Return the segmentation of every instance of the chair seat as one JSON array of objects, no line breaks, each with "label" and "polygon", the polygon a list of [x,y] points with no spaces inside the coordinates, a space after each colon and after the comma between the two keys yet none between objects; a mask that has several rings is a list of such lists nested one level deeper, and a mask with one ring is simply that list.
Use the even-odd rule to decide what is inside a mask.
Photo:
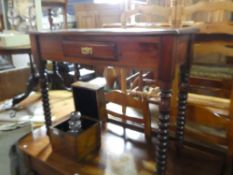
[{"label": "chair seat", "polygon": [[[133,107],[126,107],[126,111],[125,115],[128,116],[133,116],[131,117],[142,119],[143,114],[140,110],[132,108]],[[122,105],[119,105],[111,102],[106,105],[106,109],[112,111],[116,113],[119,113],[120,115],[124,114],[122,112]]]},{"label": "chair seat", "polygon": [[221,79],[232,79],[233,77],[233,71],[232,67],[222,67],[210,65],[193,65],[191,71],[191,76],[204,77],[208,78]]},{"label": "chair seat", "polygon": [[230,99],[221,98],[217,97],[215,97],[204,95],[195,94],[189,93],[188,98],[188,103],[193,104],[195,104],[207,107],[209,109],[215,113],[217,113],[223,116],[228,118],[229,117]]}]

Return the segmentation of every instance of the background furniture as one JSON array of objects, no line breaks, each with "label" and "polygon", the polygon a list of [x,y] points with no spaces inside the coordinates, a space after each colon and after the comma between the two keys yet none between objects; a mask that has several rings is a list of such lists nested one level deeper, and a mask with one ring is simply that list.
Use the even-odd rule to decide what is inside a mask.
[{"label": "background furniture", "polygon": [[42,7],[48,7],[48,18],[50,26],[51,31],[54,27],[52,13],[52,8],[62,8],[64,20],[64,27],[61,28],[67,28],[67,22],[68,24],[67,17],[67,0],[42,0]]},{"label": "background furniture", "polygon": [[124,9],[122,5],[120,4],[116,4],[112,5],[108,4],[77,4],[75,7],[75,15],[77,24],[77,28],[102,28],[103,24],[109,23],[113,23],[120,22],[121,13],[122,13]]},{"label": "background furniture", "polygon": [[[232,95],[227,98],[218,98],[209,96],[209,94],[201,95],[196,92],[194,93],[189,93],[188,98],[187,109],[187,113],[186,118],[182,113],[172,111],[174,116],[174,114],[178,113],[179,119],[171,118],[171,123],[176,122],[176,126],[178,126],[187,122],[186,127],[177,127],[176,131],[176,135],[177,139],[183,142],[184,135],[183,134],[183,130],[185,129],[186,136],[184,137],[187,139],[192,139],[197,142],[211,144],[212,147],[215,146],[219,148],[219,145],[223,145],[227,147],[227,158],[229,165],[232,160],[232,116]],[[220,55],[228,55],[228,57],[231,52],[233,48],[227,47],[232,44],[232,37],[231,30],[226,29],[232,28],[231,23],[221,22],[197,22],[193,21],[188,25],[195,26],[200,27],[200,32],[196,36],[194,47],[194,56],[207,55],[217,53]],[[180,7],[184,18],[187,14],[192,15],[197,14],[197,12],[214,12],[220,10],[224,10],[231,11],[232,6],[232,2],[200,2],[191,6],[183,7],[185,6]],[[207,84],[211,82],[208,78],[204,78],[200,83],[203,85]],[[177,98],[173,98],[173,109],[176,109]],[[173,89],[177,95],[179,91],[175,85]],[[230,79],[230,90],[232,93],[232,79]],[[180,84],[180,89],[184,88],[182,84]],[[178,97],[184,99],[188,97]],[[222,27],[213,27],[217,25]],[[216,84],[212,82],[211,86]],[[183,21],[187,24],[187,21]],[[186,78],[181,76],[180,78]],[[187,77],[185,81],[188,81]],[[212,57],[209,57],[210,60]],[[179,76],[179,73],[176,74]],[[181,134],[178,133],[181,131]]]},{"label": "background furniture", "polygon": [[[200,29],[200,33],[204,35],[209,34],[213,35],[216,39],[215,41],[211,41],[199,42],[198,40],[194,46],[194,57],[193,66],[191,72],[191,92],[205,95],[209,95],[218,97],[229,98],[231,93],[231,83],[233,76],[233,71],[231,62],[233,54],[231,47],[232,43],[223,41],[218,41],[220,38],[212,34],[217,33],[228,34],[228,35],[232,34],[232,20],[231,15],[233,7],[232,6],[232,1],[225,0],[223,1],[200,1],[188,3],[184,7],[183,13],[181,16],[181,21],[189,21],[191,25],[197,25]],[[209,9],[204,7],[209,6]]]},{"label": "background furniture", "polygon": [[24,94],[14,97],[12,104],[13,106],[21,101],[27,97],[33,90],[37,85],[39,80],[38,81],[38,77],[36,77],[36,74],[32,59],[31,54],[31,50],[30,46],[22,46],[20,47],[1,47],[0,50],[0,54],[3,55],[23,54],[27,54],[29,55],[30,65],[30,70],[31,72],[30,77],[28,81],[26,90]]},{"label": "background furniture", "polygon": [[[204,60],[203,56],[210,56],[215,53],[223,57],[232,56],[232,51],[230,39],[226,42],[223,36],[225,34],[231,35],[232,31],[232,24],[221,20],[230,18],[223,11],[232,11],[232,2],[228,1],[226,2],[200,2],[196,4],[188,6],[184,6],[183,4],[178,4],[174,7],[164,7],[156,5],[147,5],[135,6],[134,8],[123,13],[122,18],[124,28],[125,27],[146,27],[144,26],[155,28],[162,25],[166,26],[181,25],[192,25],[200,28],[201,30],[198,35],[196,44],[194,46],[194,54],[196,59],[202,55],[202,60]],[[192,125],[186,125],[187,129],[187,138],[192,138],[196,141],[198,140],[206,143],[211,143],[215,145],[227,145],[228,149],[228,158],[231,158],[231,151],[232,147],[230,130],[231,126],[229,118],[230,114],[229,113],[232,107],[229,99],[212,98],[206,95],[208,95],[219,92],[224,96],[230,97],[232,85],[232,78],[228,78],[228,84],[223,84],[225,81],[208,78],[192,76],[191,79],[191,90],[196,94],[189,94],[187,122]],[[185,113],[178,113],[178,121],[175,125],[178,140],[183,140],[183,125],[185,122]],[[175,84],[173,89],[174,97],[179,95],[179,91],[181,91],[185,88],[181,83],[178,91],[177,84]],[[164,16],[166,23],[158,22],[159,16]],[[173,103],[173,109],[176,109],[178,99],[174,98]],[[187,77],[181,77],[177,71],[177,79],[184,79],[184,81],[188,81]],[[211,65],[205,65],[204,67],[209,71]],[[197,94],[199,92],[208,92],[202,96]],[[204,15],[206,11],[208,14],[208,18],[204,21],[205,15]],[[176,116],[177,111],[173,111],[171,116]],[[198,126],[200,125],[211,128],[210,130]],[[134,16],[134,23],[132,23],[132,19],[127,21],[132,16]],[[197,21],[188,21],[194,18],[200,19]],[[195,64],[194,71],[200,71]],[[182,96],[181,98],[185,101],[188,96]],[[209,57],[207,60],[216,59],[216,55],[215,58]],[[218,70],[214,69],[212,72],[216,74]],[[143,18],[138,18],[139,14],[145,17]],[[210,13],[215,13],[219,13],[211,16]],[[153,18],[153,17],[157,16],[157,21]],[[183,101],[179,101],[184,105],[186,105]],[[202,15],[198,16],[199,11]],[[173,118],[174,119],[172,123],[177,120]],[[146,22],[146,23],[139,22],[141,21]],[[202,87],[198,87],[199,84]]]},{"label": "background furniture", "polygon": [[[0,101],[2,101],[11,98],[15,96],[23,93],[26,89],[26,84],[30,75],[30,69],[28,68],[22,68],[18,69],[13,69],[5,70],[0,72]],[[14,83],[18,85],[17,86],[13,85]]]}]

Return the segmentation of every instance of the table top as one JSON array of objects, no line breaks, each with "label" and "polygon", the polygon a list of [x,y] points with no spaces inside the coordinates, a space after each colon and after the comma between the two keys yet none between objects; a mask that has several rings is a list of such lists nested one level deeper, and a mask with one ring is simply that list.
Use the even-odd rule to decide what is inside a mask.
[{"label": "table top", "polygon": [[[181,63],[186,59],[188,45],[191,41],[193,37],[192,37],[198,30],[195,28],[160,28],[156,29],[136,28],[102,28],[100,29],[73,29],[54,31],[39,31],[30,33],[32,44],[32,49],[34,58],[39,66],[40,59],[47,59],[55,61],[64,61],[82,64],[97,65],[120,66],[126,67],[145,68],[153,68],[164,67],[163,70],[167,70],[167,76],[173,75],[168,72],[173,70],[177,57]],[[176,45],[178,49],[175,49]]]},{"label": "table top", "polygon": [[47,30],[41,31],[31,32],[30,34],[34,35],[41,34],[39,35],[48,34],[62,34],[62,35],[66,34],[70,35],[71,34],[75,34],[94,35],[128,35],[134,35],[138,36],[138,35],[142,36],[161,35],[179,35],[186,34],[197,33],[199,29],[191,27],[179,28],[169,28],[165,27],[167,28],[158,28],[154,29],[144,28],[109,28],[89,29],[71,29],[52,31]]}]

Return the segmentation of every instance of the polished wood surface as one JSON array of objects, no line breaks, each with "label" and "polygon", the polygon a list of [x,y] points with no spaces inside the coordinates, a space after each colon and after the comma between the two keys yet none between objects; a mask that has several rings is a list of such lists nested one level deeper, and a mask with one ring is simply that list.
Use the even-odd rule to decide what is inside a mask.
[{"label": "polished wood surface", "polygon": [[[102,137],[101,150],[98,152],[94,152],[88,156],[81,162],[77,162],[55,153],[51,147],[51,143],[46,133],[46,128],[41,128],[36,130],[22,138],[18,144],[20,150],[22,151],[25,158],[28,162],[31,171],[43,175],[49,174],[54,175],[73,175],[76,173],[82,175],[104,175],[110,165],[119,161],[115,161],[121,156],[125,155],[130,155],[135,163],[137,172],[140,175],[150,175],[155,174],[154,144],[146,144],[143,133],[139,133],[131,130],[126,130],[126,134],[124,138],[123,133],[123,128],[112,124],[108,124],[107,129],[102,131]],[[186,145],[178,157],[175,153],[173,140],[171,143],[169,147],[168,166],[166,175],[204,175],[208,174],[215,175],[220,175],[223,168],[223,163],[224,157],[222,153],[217,151],[212,152],[204,149],[196,149],[195,147]],[[118,164],[114,165],[115,170],[122,169],[128,165],[126,161],[123,166]],[[111,164],[110,160],[115,160]]]},{"label": "polished wood surface", "polygon": [[[159,29],[106,29],[66,30],[50,32],[37,32],[31,33],[32,52],[40,72],[41,80],[41,88],[43,105],[47,130],[51,125],[51,115],[48,91],[48,81],[46,67],[46,61],[47,59],[55,61],[64,61],[94,65],[107,65],[127,67],[135,67],[155,69],[157,68],[157,75],[161,91],[161,101],[159,107],[159,123],[158,142],[156,146],[156,156],[158,167],[158,175],[164,175],[166,171],[166,167],[168,140],[168,126],[170,115],[170,110],[171,88],[174,77],[174,73],[177,65],[180,65],[181,69],[181,77],[185,77],[181,79],[182,90],[180,93],[179,113],[182,113],[182,121],[185,115],[187,91],[187,80],[192,58],[192,50],[193,34],[198,31],[193,28],[161,28]],[[104,45],[115,46],[114,52],[103,52],[100,58],[99,52],[96,56],[96,47],[92,47],[98,43],[97,45]],[[107,59],[101,57],[104,55],[108,55],[110,53],[114,54],[114,59]],[[80,44],[81,52],[77,54],[72,51],[77,49],[77,43]],[[183,137],[182,130],[179,134],[180,138]]]},{"label": "polished wood surface", "polygon": [[0,47],[0,54],[10,54],[8,55],[17,54],[31,54],[31,46],[29,45],[23,45],[23,46],[7,47]]}]

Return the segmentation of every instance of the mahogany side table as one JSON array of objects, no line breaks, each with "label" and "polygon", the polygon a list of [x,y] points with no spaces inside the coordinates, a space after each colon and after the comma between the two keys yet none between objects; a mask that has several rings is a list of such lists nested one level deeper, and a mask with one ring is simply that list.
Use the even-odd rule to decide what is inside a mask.
[{"label": "mahogany side table", "polygon": [[188,82],[190,67],[192,59],[192,49],[193,37],[197,30],[193,28],[161,29],[139,29],[135,28],[127,29],[81,29],[41,32],[35,32],[30,35],[34,59],[38,67],[41,79],[41,87],[43,106],[46,123],[47,132],[49,136],[49,128],[52,124],[51,119],[51,115],[48,92],[48,81],[46,67],[46,60],[59,61],[65,61],[75,63],[94,65],[106,65],[127,67],[148,68],[155,70],[157,73],[157,77],[161,91],[161,99],[159,107],[159,129],[157,137],[156,150],[156,158],[158,171],[158,175],[165,175],[166,167],[168,140],[168,132],[170,112],[170,104],[173,79],[177,65],[180,67],[180,84],[178,112],[178,135],[181,139],[183,136],[184,121],[188,88]]}]

